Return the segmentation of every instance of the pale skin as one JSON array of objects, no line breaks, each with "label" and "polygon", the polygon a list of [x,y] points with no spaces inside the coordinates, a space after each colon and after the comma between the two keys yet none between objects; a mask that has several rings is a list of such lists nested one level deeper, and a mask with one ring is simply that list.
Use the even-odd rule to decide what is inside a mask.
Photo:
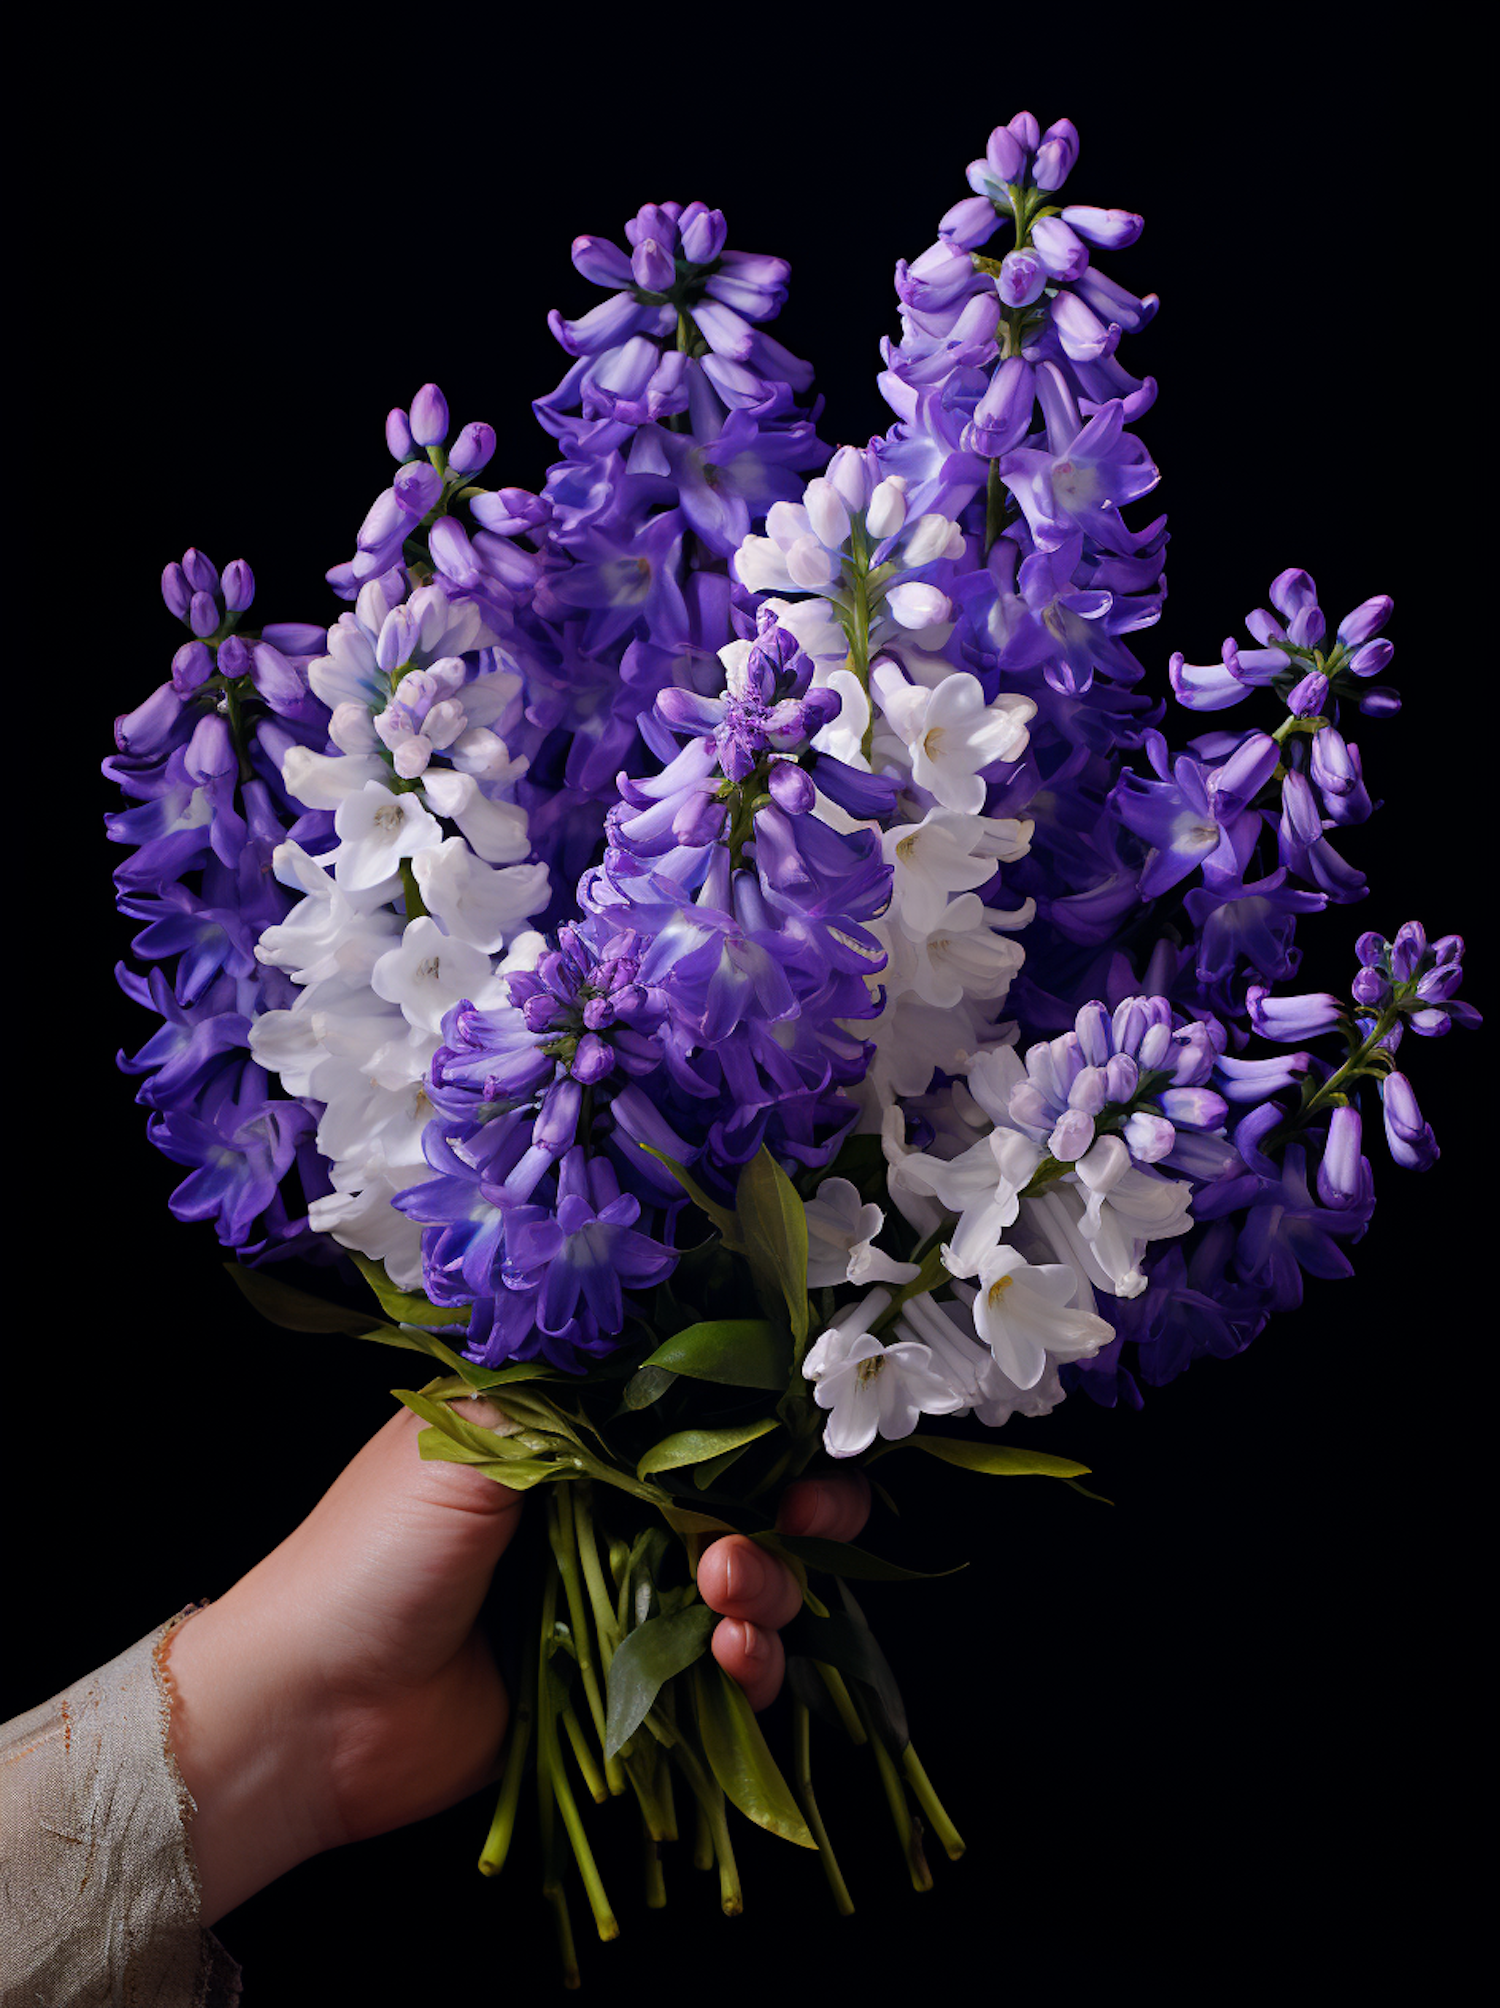
[{"label": "pale skin", "polygon": [[[465,1466],[421,1460],[418,1419],[403,1409],[363,1447],[304,1521],[248,1574],[174,1633],[169,1654],[174,1752],[198,1808],[192,1831],[207,1925],[315,1853],[435,1814],[497,1778],[509,1709],[506,1691],[477,1618],[494,1570],[521,1521],[522,1497]],[[800,1608],[800,1592],[786,1567],[744,1536],[731,1535],[704,1548],[696,1576],[705,1603],[723,1615],[710,1640],[714,1656],[759,1711],[775,1699],[786,1667],[778,1631]],[[795,1481],[781,1496],[776,1523],[785,1532],[847,1541],[860,1531],[869,1509],[868,1485],[858,1473]],[[498,1419],[487,1402],[455,1404],[482,1425]]]}]

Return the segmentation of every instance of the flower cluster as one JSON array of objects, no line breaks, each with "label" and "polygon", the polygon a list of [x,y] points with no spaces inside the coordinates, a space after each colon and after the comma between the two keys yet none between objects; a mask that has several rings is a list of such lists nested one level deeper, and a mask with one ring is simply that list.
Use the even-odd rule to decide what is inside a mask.
[{"label": "flower cluster", "polygon": [[1170,690],[1205,729],[1175,745],[1131,647],[1162,613],[1165,519],[1141,519],[1159,474],[1136,431],[1156,392],[1118,353],[1156,312],[1095,262],[1136,242],[1140,217],[1065,199],[1079,138],[1022,112],[995,130],[927,252],[896,270],[901,336],[883,347],[891,430],[865,447],[821,444],[809,368],[767,332],[788,296],[784,261],[728,249],[724,216],[700,202],[646,204],[614,242],[577,238],[574,266],[607,297],[577,319],[549,318],[570,366],[534,411],[559,453],[540,490],[485,486],[496,435],[482,422],[457,429],[435,384],[386,420],[394,472],[328,580],[347,608],[328,629],[245,628],[254,580],[189,552],[163,576],[165,601],[187,630],[167,683],[121,723],[111,772],[134,802],[110,828],[134,853],[116,876],[151,975],[121,978],[164,1022],[133,1062],[158,1144],[191,1169],[173,1204],[249,1256],[348,1247],[466,1325],[467,1357],[582,1373],[676,1314],[678,1273],[753,1165],[769,1159],[806,1217],[806,1289],[818,1315],[786,1399],[825,1411],[828,1450],[848,1457],[931,1416],[1040,1414],[1073,1389],[1131,1402],[1199,1357],[1237,1352],[1314,1277],[1342,1276],[1375,1206],[1361,1099],[1378,1094],[1392,1157],[1425,1168],[1438,1150],[1396,1055],[1403,1039],[1469,1025],[1458,937],[1363,935],[1351,999],[1292,992],[1304,919],[1368,891],[1350,848],[1373,809],[1352,720],[1392,717],[1388,597],[1368,598],[1330,633],[1311,577],[1289,569],[1213,665],[1170,658]]}]

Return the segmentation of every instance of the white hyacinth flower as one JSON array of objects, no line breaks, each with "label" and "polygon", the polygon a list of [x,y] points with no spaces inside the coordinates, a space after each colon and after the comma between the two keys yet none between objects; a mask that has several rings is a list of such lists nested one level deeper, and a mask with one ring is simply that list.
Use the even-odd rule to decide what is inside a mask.
[{"label": "white hyacinth flower", "polygon": [[341,842],[332,859],[339,886],[352,893],[382,884],[419,850],[441,843],[442,829],[414,792],[395,793],[380,781],[371,781],[341,802],[335,814],[335,831]]},{"label": "white hyacinth flower", "polygon": [[1049,1355],[1059,1360],[1092,1356],[1115,1336],[1111,1326],[1093,1313],[1073,1308],[1079,1282],[1073,1268],[1060,1264],[1032,1265],[1012,1246],[994,1248],[980,1266],[973,1315],[976,1329],[1004,1374],[1022,1391],[1035,1385],[1045,1371]]},{"label": "white hyacinth flower", "polygon": [[871,688],[885,718],[908,750],[913,782],[945,807],[976,816],[983,810],[987,790],[982,772],[995,764],[1017,760],[1026,749],[1029,736],[1026,727],[1036,708],[1032,699],[1004,693],[987,705],[979,680],[964,670],[950,674],[934,689],[909,682],[895,663],[886,658],[871,667]]},{"label": "white hyacinth flower", "polygon": [[809,1241],[807,1282],[814,1289],[848,1282],[860,1285],[891,1282],[899,1285],[916,1278],[919,1266],[894,1260],[872,1245],[884,1224],[884,1212],[877,1203],[862,1204],[856,1186],[841,1178],[825,1179],[805,1208]]},{"label": "white hyacinth flower", "polygon": [[837,1459],[853,1456],[868,1448],[878,1434],[893,1441],[912,1434],[920,1414],[953,1414],[964,1406],[963,1394],[949,1385],[935,1369],[928,1346],[904,1339],[887,1346],[868,1329],[890,1304],[890,1292],[879,1288],[824,1333],[808,1353],[803,1371],[812,1382],[816,1404],[830,1412],[824,1435],[825,1450]]}]

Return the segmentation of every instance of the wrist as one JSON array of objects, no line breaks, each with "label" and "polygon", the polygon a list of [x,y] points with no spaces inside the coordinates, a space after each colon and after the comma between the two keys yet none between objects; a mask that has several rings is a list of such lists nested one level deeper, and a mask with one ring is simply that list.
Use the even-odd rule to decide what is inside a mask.
[{"label": "wrist", "polygon": [[201,1921],[208,1927],[261,1888],[332,1843],[320,1822],[317,1783],[322,1775],[317,1738],[306,1707],[305,1684],[294,1679],[260,1625],[241,1615],[233,1591],[185,1621],[172,1635],[164,1661],[171,1698],[171,1742],[179,1770],[197,1809],[189,1833],[201,1885]]}]

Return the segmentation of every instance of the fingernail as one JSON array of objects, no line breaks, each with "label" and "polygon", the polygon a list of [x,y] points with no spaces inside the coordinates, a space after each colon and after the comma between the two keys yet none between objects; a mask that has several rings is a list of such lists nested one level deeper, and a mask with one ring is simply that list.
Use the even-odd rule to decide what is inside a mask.
[{"label": "fingernail", "polygon": [[753,1662],[761,1662],[767,1658],[770,1650],[768,1636],[760,1627],[746,1623],[741,1625],[741,1649],[746,1659]]},{"label": "fingernail", "polygon": [[730,1550],[726,1560],[726,1589],[729,1600],[740,1602],[751,1601],[765,1588],[767,1578],[765,1562],[758,1549],[751,1544],[743,1545],[736,1543]]}]

